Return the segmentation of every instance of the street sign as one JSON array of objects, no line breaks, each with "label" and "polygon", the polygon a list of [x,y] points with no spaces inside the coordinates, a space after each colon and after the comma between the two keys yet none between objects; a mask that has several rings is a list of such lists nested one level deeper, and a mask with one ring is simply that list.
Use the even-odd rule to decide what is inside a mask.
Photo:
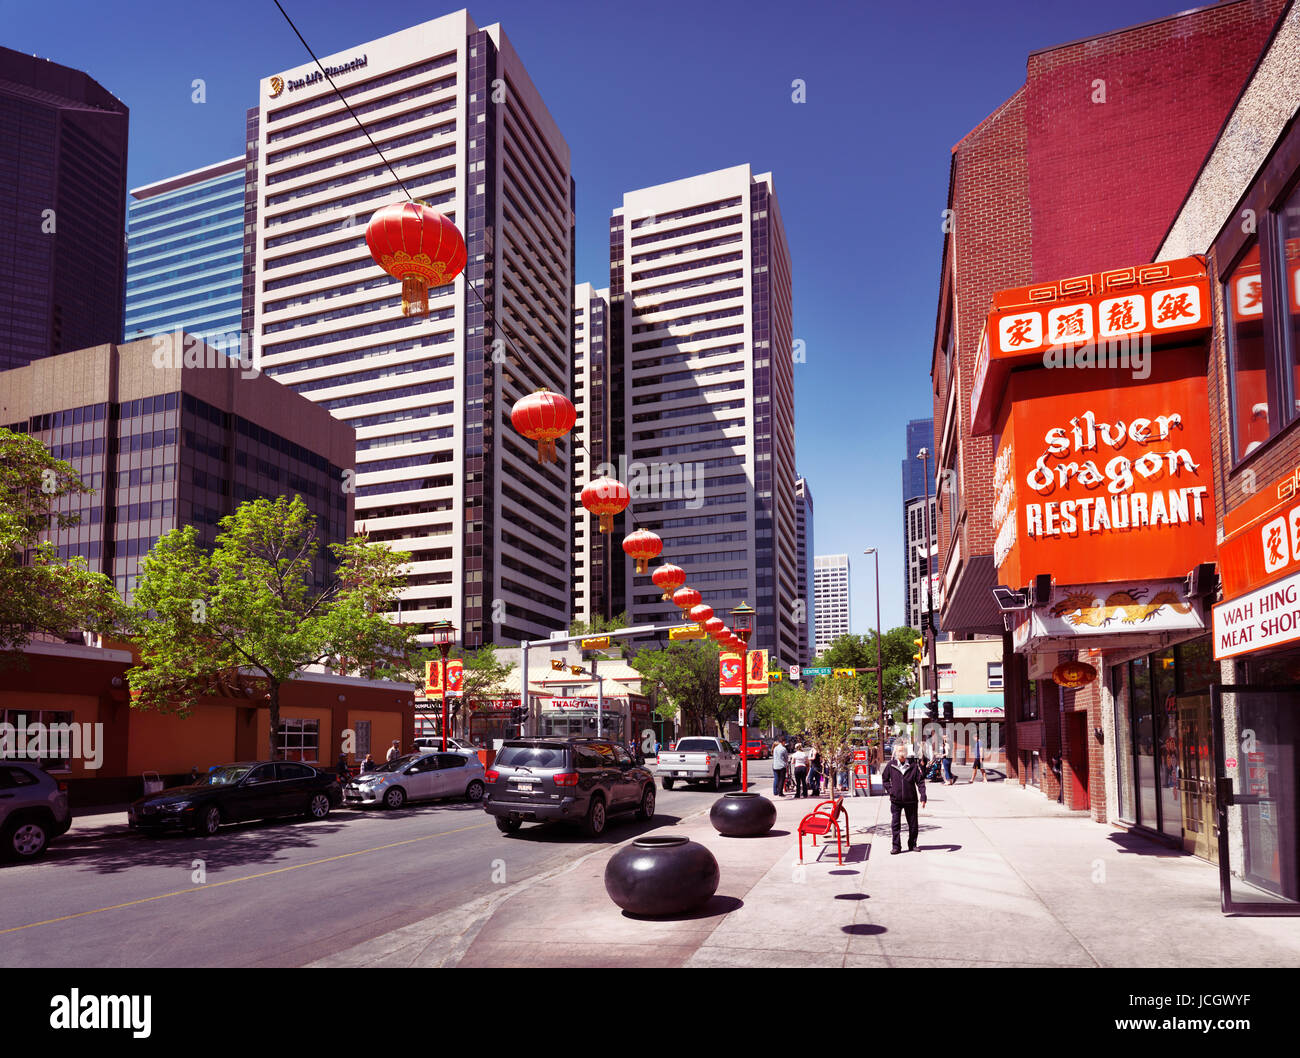
[{"label": "street sign", "polygon": [[611,641],[610,637],[607,635],[580,640],[580,649],[585,650],[595,650],[609,648]]},{"label": "street sign", "polygon": [[678,627],[669,630],[669,639],[673,641],[679,640],[700,639],[704,638],[705,632],[697,625],[686,625]]},{"label": "street sign", "polygon": [[788,671],[789,678],[793,681],[800,679],[801,670],[799,665],[790,665]]},{"label": "street sign", "polygon": [[807,676],[828,676],[832,675],[832,668],[826,667],[807,667],[802,670],[803,674]]}]

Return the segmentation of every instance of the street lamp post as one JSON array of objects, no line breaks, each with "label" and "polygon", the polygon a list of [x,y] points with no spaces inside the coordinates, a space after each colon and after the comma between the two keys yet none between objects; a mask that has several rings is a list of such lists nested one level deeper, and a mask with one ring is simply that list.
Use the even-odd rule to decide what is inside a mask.
[{"label": "street lamp post", "polygon": [[430,630],[435,644],[439,649],[441,656],[440,680],[439,685],[441,689],[442,734],[443,751],[447,750],[448,728],[448,699],[446,683],[446,674],[447,658],[450,647],[454,640],[456,632],[455,626],[449,621],[442,620],[433,623]]},{"label": "street lamp post", "polygon": [[[885,720],[885,705],[883,693],[882,634],[880,611],[879,572],[879,550],[873,547],[864,550],[864,554],[872,555],[875,561],[876,610],[878,699],[880,718],[879,742],[883,768]],[[868,766],[868,796],[874,793],[870,779],[870,770]]]},{"label": "street lamp post", "polygon": [[747,790],[747,699],[748,667],[747,656],[749,640],[752,634],[755,610],[742,601],[740,606],[729,611],[732,618],[731,628],[742,641],[741,697],[741,785],[742,791]]}]

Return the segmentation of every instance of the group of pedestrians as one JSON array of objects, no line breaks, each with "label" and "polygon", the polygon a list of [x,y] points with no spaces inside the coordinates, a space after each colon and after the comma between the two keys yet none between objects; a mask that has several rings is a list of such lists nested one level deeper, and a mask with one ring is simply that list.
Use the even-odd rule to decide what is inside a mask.
[{"label": "group of pedestrians", "polygon": [[782,797],[786,790],[791,790],[794,798],[829,795],[838,783],[840,791],[847,791],[850,777],[851,749],[843,745],[832,754],[823,753],[815,744],[795,742],[793,751],[787,747],[785,737],[777,737],[773,752],[773,797]]}]

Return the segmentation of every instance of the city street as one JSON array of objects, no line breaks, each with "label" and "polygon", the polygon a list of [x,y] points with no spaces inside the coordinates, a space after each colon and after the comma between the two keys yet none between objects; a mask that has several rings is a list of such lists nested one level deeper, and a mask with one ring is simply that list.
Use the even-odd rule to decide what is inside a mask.
[{"label": "city street", "polygon": [[[319,824],[298,820],[228,825],[210,840],[176,834],[153,838],[127,831],[124,812],[84,817],[37,864],[0,866],[0,966],[294,966],[320,959],[376,936],[464,905],[501,889],[558,871],[590,852],[707,810],[717,795],[702,789],[663,790],[659,783],[654,823],[637,824],[630,814],[613,816],[602,841],[587,841],[576,827],[530,826],[508,839],[478,806],[455,802],[419,804],[396,811],[339,809]],[[750,762],[751,788],[770,793],[771,761]],[[201,859],[205,882],[192,881]]]}]

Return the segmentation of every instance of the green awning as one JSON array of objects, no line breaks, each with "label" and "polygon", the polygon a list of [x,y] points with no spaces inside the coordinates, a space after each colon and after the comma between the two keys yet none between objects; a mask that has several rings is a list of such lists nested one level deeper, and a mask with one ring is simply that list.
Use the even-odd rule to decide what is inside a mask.
[{"label": "green awning", "polygon": [[[950,692],[946,693],[941,691],[938,695],[941,718],[944,703],[952,702],[955,720],[1000,720],[1004,718],[1004,697],[1002,692],[954,694]],[[912,699],[909,703],[907,716],[909,721],[925,719],[931,698],[929,693]]]}]

